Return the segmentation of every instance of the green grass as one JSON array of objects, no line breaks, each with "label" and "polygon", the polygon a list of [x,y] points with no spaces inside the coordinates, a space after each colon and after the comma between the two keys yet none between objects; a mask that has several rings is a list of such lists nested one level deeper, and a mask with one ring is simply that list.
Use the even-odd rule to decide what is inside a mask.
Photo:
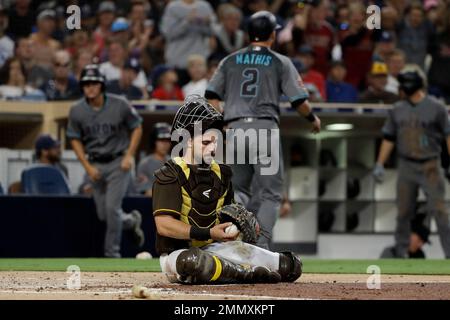
[{"label": "green grass", "polygon": [[[379,260],[330,260],[304,259],[304,273],[331,273],[354,274],[366,274],[368,266],[373,265],[379,266],[382,274],[405,274],[450,275],[450,260],[395,260],[391,259]],[[80,267],[81,271],[90,272],[160,272],[159,259],[146,260],[128,259],[107,259],[98,258],[86,259],[74,258],[72,259],[0,259],[0,271],[66,271],[68,266],[72,265],[76,265]]]}]

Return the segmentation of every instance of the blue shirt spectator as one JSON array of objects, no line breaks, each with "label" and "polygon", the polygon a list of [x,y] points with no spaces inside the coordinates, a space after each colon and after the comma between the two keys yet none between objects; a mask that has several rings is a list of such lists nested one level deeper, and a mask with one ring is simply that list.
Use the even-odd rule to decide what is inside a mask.
[{"label": "blue shirt spectator", "polygon": [[332,65],[329,72],[329,77],[326,82],[327,100],[328,102],[343,103],[353,103],[357,102],[358,98],[358,93],[355,87],[348,83],[344,81],[346,74],[346,68],[345,64],[341,61],[335,61]]}]

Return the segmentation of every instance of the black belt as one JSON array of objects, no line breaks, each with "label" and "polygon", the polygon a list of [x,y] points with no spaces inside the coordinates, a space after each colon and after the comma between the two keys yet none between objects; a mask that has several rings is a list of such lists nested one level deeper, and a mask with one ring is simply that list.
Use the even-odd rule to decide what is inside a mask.
[{"label": "black belt", "polygon": [[434,160],[438,159],[438,156],[436,156],[428,158],[422,159],[418,159],[410,157],[405,156],[401,156],[399,157],[405,160],[417,163],[423,163]]},{"label": "black belt", "polygon": [[245,122],[252,122],[258,120],[266,120],[277,121],[274,117],[268,116],[265,116],[261,117],[246,117],[234,118],[229,120],[225,120],[225,122],[226,124],[240,120],[242,120]]},{"label": "black belt", "polygon": [[89,161],[91,162],[104,163],[108,163],[114,160],[123,155],[124,155],[124,152],[123,151],[118,153],[112,154],[101,154],[103,155],[97,154],[89,154]]}]

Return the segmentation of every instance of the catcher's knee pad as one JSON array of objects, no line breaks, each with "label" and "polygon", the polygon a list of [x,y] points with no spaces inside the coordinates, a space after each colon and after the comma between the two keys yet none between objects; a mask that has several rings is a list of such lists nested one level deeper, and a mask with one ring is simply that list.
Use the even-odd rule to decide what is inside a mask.
[{"label": "catcher's knee pad", "polygon": [[205,283],[209,282],[213,278],[216,268],[216,264],[212,255],[211,254],[196,247],[194,247],[180,253],[176,261],[176,267],[177,273],[181,276],[183,281],[194,283]]},{"label": "catcher's knee pad", "polygon": [[302,272],[302,261],[291,252],[281,252],[279,255],[279,273],[281,276],[283,282],[293,282],[301,276]]}]

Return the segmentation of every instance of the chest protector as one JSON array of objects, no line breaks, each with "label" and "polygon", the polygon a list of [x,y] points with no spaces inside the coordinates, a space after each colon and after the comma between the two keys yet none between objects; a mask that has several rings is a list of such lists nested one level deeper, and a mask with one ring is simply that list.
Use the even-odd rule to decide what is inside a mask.
[{"label": "chest protector", "polygon": [[[200,228],[210,228],[220,223],[217,214],[217,209],[223,206],[230,187],[231,175],[231,171],[229,167],[224,165],[220,165],[213,161],[210,166],[206,168],[195,165],[188,165],[181,157],[177,157],[165,164],[171,167],[177,171],[177,178],[181,189],[182,197],[182,203],[180,220],[187,224],[196,226]],[[214,241],[211,239],[208,241],[203,241],[191,240],[190,246],[201,247]]]}]

